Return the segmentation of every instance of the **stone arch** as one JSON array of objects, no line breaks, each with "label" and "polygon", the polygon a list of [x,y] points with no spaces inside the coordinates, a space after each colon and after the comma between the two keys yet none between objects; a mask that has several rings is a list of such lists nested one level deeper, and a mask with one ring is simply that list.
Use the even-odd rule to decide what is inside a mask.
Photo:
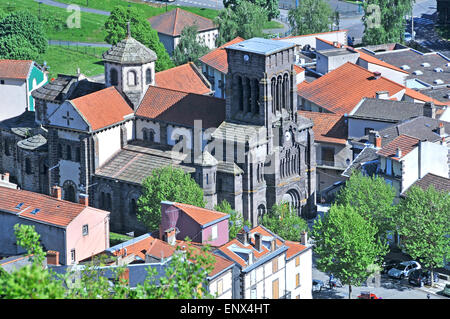
[{"label": "stone arch", "polygon": [[126,198],[128,206],[127,204],[128,213],[132,216],[136,216],[138,211],[138,209],[137,202],[140,196],[140,194],[139,192],[135,190],[131,190],[130,193],[129,191]]},{"label": "stone arch", "polygon": [[299,192],[295,189],[290,189],[284,194],[282,198],[282,202],[284,202],[288,203],[290,209],[298,214],[300,211],[300,204],[301,206],[300,196]]},{"label": "stone arch", "polygon": [[150,85],[152,82],[152,70],[151,68],[147,68],[146,73],[146,85]]},{"label": "stone arch", "polygon": [[257,222],[258,226],[260,223],[261,225],[262,219],[264,215],[267,211],[265,203],[262,203],[257,206]]},{"label": "stone arch", "polygon": [[98,206],[100,209],[104,209],[110,211],[112,207],[112,199],[113,191],[111,187],[107,184],[101,184],[98,188],[98,192],[97,196]]},{"label": "stone arch", "polygon": [[73,202],[77,202],[76,198],[77,192],[77,188],[76,183],[71,180],[66,180],[63,184],[62,186],[64,194],[63,195],[65,200]]},{"label": "stone arch", "polygon": [[127,77],[128,81],[127,82],[129,86],[136,86],[137,84],[137,74],[135,70],[130,70],[129,72],[128,70]]}]

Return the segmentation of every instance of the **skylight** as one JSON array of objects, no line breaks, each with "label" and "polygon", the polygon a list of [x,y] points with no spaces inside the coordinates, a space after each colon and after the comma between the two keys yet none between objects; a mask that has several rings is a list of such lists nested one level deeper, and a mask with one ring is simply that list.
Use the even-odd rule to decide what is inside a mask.
[{"label": "skylight", "polygon": [[422,75],[423,73],[423,72],[419,70],[416,70],[412,73],[415,75]]},{"label": "skylight", "polygon": [[21,209],[21,207],[22,207],[24,203],[22,203],[24,202],[20,203],[14,208],[17,209]]},{"label": "skylight", "polygon": [[37,208],[35,209],[33,209],[33,212],[32,210],[30,214],[35,215],[41,210]]}]

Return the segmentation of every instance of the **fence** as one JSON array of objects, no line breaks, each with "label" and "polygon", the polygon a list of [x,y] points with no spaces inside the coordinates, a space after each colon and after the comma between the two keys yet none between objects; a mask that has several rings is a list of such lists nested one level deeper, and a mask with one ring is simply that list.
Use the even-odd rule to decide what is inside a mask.
[{"label": "fence", "polygon": [[107,45],[102,45],[100,44],[96,46],[96,45],[85,43],[67,41],[59,40],[50,40],[49,45],[59,46],[65,49],[68,49],[72,51],[77,52],[101,59],[102,58],[102,54],[111,46]]}]

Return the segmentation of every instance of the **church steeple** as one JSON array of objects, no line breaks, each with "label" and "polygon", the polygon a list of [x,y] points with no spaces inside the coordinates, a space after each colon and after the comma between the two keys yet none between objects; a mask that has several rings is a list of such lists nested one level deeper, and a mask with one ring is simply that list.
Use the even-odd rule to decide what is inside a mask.
[{"label": "church steeple", "polygon": [[117,89],[128,97],[132,104],[133,109],[137,108],[146,92],[149,85],[154,85],[156,53],[132,37],[130,29],[130,21],[127,24],[127,34],[126,38],[114,45],[107,51],[103,54],[103,58],[105,67],[105,82],[106,86],[116,86]]}]

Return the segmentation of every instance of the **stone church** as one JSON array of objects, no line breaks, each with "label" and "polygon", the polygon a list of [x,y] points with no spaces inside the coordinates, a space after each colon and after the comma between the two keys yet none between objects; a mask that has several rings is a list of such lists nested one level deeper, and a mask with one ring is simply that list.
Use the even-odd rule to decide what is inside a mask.
[{"label": "stone church", "polygon": [[155,69],[156,53],[129,36],[104,53],[105,83],[93,82],[81,74],[74,76],[62,75],[32,93],[36,103],[36,110],[0,123],[0,171],[10,173],[12,180],[24,189],[48,194],[55,185],[61,187],[63,198],[72,201],[89,198],[89,205],[111,211],[110,226],[112,231],[141,233],[148,231],[137,219],[137,200],[141,193],[141,183],[154,169],[171,165],[189,173],[202,188],[208,209],[225,199],[253,225],[257,225],[260,217],[276,203],[286,201],[304,218],[315,217],[315,163],[314,140],[311,121],[297,114],[297,97],[294,66],[294,45],[280,41],[254,38],[226,47],[229,66],[225,99],[161,87],[155,81]]}]

